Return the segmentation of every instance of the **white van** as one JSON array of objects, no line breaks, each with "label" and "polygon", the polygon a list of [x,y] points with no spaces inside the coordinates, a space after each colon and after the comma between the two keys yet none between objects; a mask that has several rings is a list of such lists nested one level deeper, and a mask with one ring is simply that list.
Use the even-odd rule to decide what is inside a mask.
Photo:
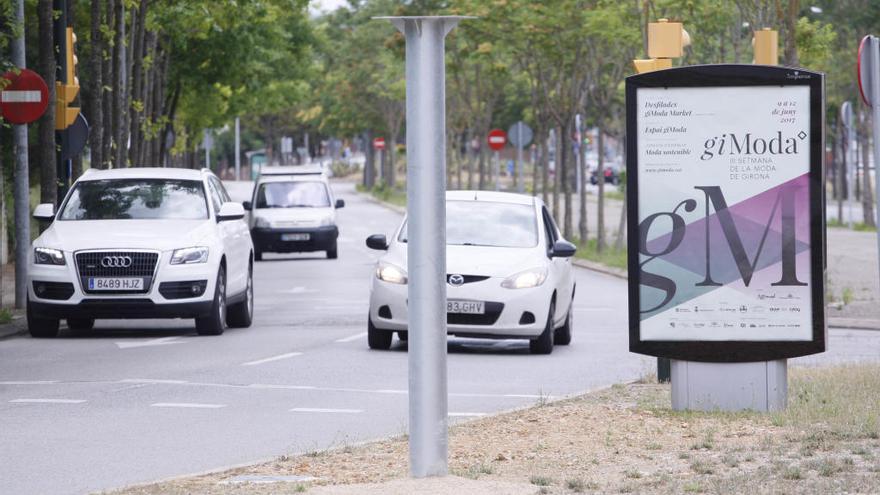
[{"label": "white van", "polygon": [[250,226],[254,247],[254,259],[260,261],[264,252],[302,252],[325,251],[328,258],[337,259],[337,244],[338,232],[335,209],[344,207],[344,200],[335,199],[327,177],[320,167],[302,166],[285,167],[265,167],[255,183],[252,200],[244,203],[245,209],[250,211]]}]

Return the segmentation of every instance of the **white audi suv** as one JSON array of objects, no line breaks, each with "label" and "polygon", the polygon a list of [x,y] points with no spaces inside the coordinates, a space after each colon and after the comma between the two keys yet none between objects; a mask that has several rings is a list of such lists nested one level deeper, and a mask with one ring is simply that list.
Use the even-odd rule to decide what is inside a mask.
[{"label": "white audi suv", "polygon": [[61,318],[73,330],[90,330],[96,319],[152,318],[195,318],[198,334],[219,336],[227,326],[249,327],[253,316],[253,248],[242,204],[231,201],[220,180],[211,171],[167,168],[128,168],[109,170],[88,169],[73,186],[56,212],[53,204],[41,204],[35,209],[34,218],[50,224],[34,242],[28,272],[27,322],[32,337],[57,337]]},{"label": "white audi suv", "polygon": [[[451,191],[446,193],[447,291],[447,333],[459,337],[529,339],[532,353],[545,354],[552,352],[554,345],[570,344],[573,322],[572,307],[575,285],[570,258],[575,254],[576,246],[563,239],[548,210],[539,198],[517,194],[481,191]],[[403,341],[408,338],[407,311],[407,219],[405,219],[389,242],[385,235],[377,234],[367,238],[367,247],[388,252],[378,260],[372,280],[368,326],[368,346],[375,349],[389,349],[394,331]]]}]

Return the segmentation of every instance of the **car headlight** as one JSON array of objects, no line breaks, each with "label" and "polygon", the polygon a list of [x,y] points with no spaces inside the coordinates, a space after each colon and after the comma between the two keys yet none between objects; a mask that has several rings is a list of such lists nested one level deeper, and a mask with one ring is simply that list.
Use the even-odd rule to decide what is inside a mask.
[{"label": "car headlight", "polygon": [[383,281],[396,284],[407,284],[407,275],[405,270],[395,265],[381,261],[377,266],[376,273],[377,278]]},{"label": "car headlight", "polygon": [[330,226],[334,224],[333,218],[332,216],[329,216],[322,218],[319,224],[319,226]]},{"label": "car headlight", "polygon": [[535,267],[512,275],[504,280],[501,285],[505,288],[512,289],[516,289],[531,288],[539,286],[544,283],[547,277],[547,267]]},{"label": "car headlight", "polygon": [[57,249],[36,247],[34,250],[35,260],[35,264],[50,265],[65,265],[66,263],[64,255],[62,251]]},{"label": "car headlight", "polygon": [[258,228],[271,228],[271,223],[266,219],[262,217],[256,217],[255,220],[255,227]]},{"label": "car headlight", "polygon": [[190,264],[203,263],[207,262],[209,251],[207,247],[191,247],[189,248],[184,248],[175,250],[172,255],[169,263],[173,265],[180,264]]}]

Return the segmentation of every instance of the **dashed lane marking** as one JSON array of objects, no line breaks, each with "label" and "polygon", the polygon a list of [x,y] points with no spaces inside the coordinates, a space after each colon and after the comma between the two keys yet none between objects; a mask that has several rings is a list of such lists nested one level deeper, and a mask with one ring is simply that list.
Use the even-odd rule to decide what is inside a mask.
[{"label": "dashed lane marking", "polygon": [[338,343],[345,343],[361,339],[367,336],[367,332],[363,332],[351,336],[339,339],[334,342]]},{"label": "dashed lane marking", "polygon": [[290,412],[313,413],[330,413],[353,414],[361,413],[364,411],[360,409],[344,409],[322,408],[294,408],[289,410]]},{"label": "dashed lane marking", "polygon": [[172,336],[168,337],[164,337],[143,341],[121,342],[115,342],[119,349],[125,349],[143,347],[177,344],[183,344],[187,341],[176,341],[181,337],[177,336]]},{"label": "dashed lane marking", "polygon": [[58,399],[36,398],[26,398],[21,399],[16,399],[8,401],[11,403],[28,403],[51,404],[78,404],[85,403],[87,400],[75,399]]},{"label": "dashed lane marking", "polygon": [[60,383],[55,380],[35,380],[33,381],[0,381],[0,385],[47,385]]},{"label": "dashed lane marking", "polygon": [[281,360],[302,355],[302,352],[291,352],[266,358],[258,360],[242,363],[242,366],[251,366],[258,365]]},{"label": "dashed lane marking", "polygon": [[120,383],[148,384],[184,384],[188,381],[180,380],[154,379],[144,379],[134,378],[132,379],[127,379],[119,380]]},{"label": "dashed lane marking", "polygon": [[152,407],[167,408],[190,408],[213,409],[217,409],[226,407],[226,405],[220,404],[196,403],[155,403],[150,405]]}]

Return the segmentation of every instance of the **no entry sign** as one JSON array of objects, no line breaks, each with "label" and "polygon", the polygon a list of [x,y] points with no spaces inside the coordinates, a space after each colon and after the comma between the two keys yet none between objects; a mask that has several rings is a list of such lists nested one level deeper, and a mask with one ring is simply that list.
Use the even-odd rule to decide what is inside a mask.
[{"label": "no entry sign", "polygon": [[380,137],[373,139],[373,145],[374,149],[379,150],[384,150],[385,148],[385,139],[381,137]]},{"label": "no entry sign", "polygon": [[42,78],[36,73],[28,69],[22,69],[18,74],[11,70],[1,77],[11,82],[0,92],[0,113],[5,120],[14,124],[27,124],[35,121],[43,115],[48,105],[48,87]]},{"label": "no entry sign", "polygon": [[503,130],[499,129],[494,129],[489,132],[487,141],[491,149],[495,151],[499,151],[504,148],[507,142],[507,134]]}]

